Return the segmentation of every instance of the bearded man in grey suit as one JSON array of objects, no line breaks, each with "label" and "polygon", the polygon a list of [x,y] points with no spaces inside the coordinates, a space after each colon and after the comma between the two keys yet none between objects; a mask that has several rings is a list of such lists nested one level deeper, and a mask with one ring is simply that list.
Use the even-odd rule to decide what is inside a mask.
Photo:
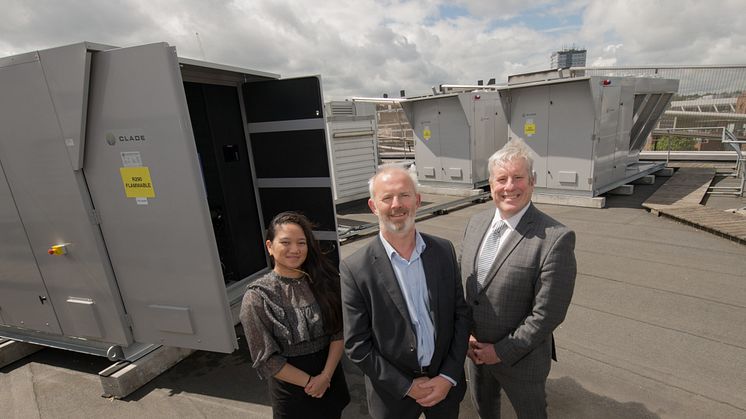
[{"label": "bearded man in grey suit", "polygon": [[345,349],[348,356],[364,373],[369,412],[373,418],[417,419],[423,411],[427,418],[457,419],[459,411],[459,405],[465,394],[464,364],[467,348],[470,317],[464,297],[458,263],[453,245],[447,240],[419,232],[415,229],[415,213],[421,202],[415,183],[407,171],[397,167],[386,167],[369,180],[370,192],[369,208],[379,217],[380,234],[366,246],[344,260],[340,267],[342,291]]},{"label": "bearded man in grey suit", "polygon": [[564,319],[573,293],[576,271],[574,232],[530,204],[535,182],[531,149],[521,140],[512,140],[488,159],[491,193],[496,209],[474,215],[466,226],[460,260],[467,302],[472,308],[474,320],[469,343],[467,369],[471,398],[482,419],[500,418],[500,392],[505,391],[519,418],[546,418],[545,384],[552,358],[556,359],[554,350],[553,331]]}]

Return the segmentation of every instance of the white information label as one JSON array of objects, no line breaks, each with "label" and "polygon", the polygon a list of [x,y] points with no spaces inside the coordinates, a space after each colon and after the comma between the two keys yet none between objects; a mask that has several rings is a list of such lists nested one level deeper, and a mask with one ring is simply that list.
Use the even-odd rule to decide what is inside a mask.
[{"label": "white information label", "polygon": [[134,151],[132,152],[120,152],[121,156],[122,162],[123,167],[137,167],[142,166],[142,161],[140,152]]}]

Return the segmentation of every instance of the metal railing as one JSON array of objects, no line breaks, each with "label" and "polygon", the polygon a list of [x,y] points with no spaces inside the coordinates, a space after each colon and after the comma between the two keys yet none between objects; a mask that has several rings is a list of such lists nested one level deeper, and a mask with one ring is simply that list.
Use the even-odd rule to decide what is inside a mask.
[{"label": "metal railing", "polygon": [[743,196],[746,179],[746,163],[743,150],[741,145],[746,144],[746,140],[738,137],[731,131],[723,127],[693,127],[691,128],[676,128],[656,129],[653,134],[659,137],[655,146],[656,150],[661,151],[660,143],[664,144],[666,155],[666,164],[670,162],[672,152],[676,152],[674,147],[684,151],[696,151],[697,145],[701,145],[702,141],[713,139],[719,140],[722,145],[732,148],[735,163],[731,171],[718,176],[733,177],[738,180],[738,186],[709,186],[707,193],[715,195],[730,195]]}]

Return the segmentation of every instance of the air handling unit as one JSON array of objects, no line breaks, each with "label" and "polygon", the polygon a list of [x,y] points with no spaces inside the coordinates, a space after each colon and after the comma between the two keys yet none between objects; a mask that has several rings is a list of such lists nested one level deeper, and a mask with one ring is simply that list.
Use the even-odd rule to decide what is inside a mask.
[{"label": "air handling unit", "polygon": [[678,80],[628,77],[557,77],[560,71],[511,76],[507,87],[500,89],[501,101],[508,119],[508,138],[522,138],[535,152],[536,193],[594,197],[663,168],[665,163],[640,162],[639,156],[648,136],[678,89]]},{"label": "air handling unit", "polygon": [[[537,179],[535,192],[541,195],[594,197],[663,168],[665,163],[641,162],[638,157],[648,137],[678,89],[678,80],[654,78],[620,77],[562,77],[562,70],[511,76],[507,85],[492,87],[493,91],[475,90],[469,92],[445,93],[405,100],[402,104],[416,135],[416,163],[419,180],[422,184],[445,188],[462,187],[480,187],[488,181],[487,158],[512,138],[522,138],[534,152],[534,168]],[[566,202],[561,199],[550,202]]]},{"label": "air handling unit", "polygon": [[415,137],[415,161],[419,183],[424,186],[445,189],[471,189],[488,184],[487,157],[505,144],[507,137],[507,126],[505,114],[501,106],[499,94],[495,91],[479,90],[466,92],[446,93],[429,96],[408,98],[400,103],[412,127]]},{"label": "air handling unit", "polygon": [[300,210],[319,225],[316,235],[333,258],[338,258],[336,224],[319,76],[280,80],[278,75],[180,58],[174,48],[164,43],[122,48],[82,43],[0,58],[0,337],[127,360],[136,359],[154,345],[231,352],[237,347],[233,315],[248,282],[270,269],[263,243],[264,227],[272,216],[283,210]]}]

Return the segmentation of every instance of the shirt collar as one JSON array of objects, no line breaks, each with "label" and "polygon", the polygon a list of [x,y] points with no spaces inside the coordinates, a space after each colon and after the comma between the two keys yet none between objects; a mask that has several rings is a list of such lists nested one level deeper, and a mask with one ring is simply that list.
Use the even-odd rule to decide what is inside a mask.
[{"label": "shirt collar", "polygon": [[[424,240],[419,232],[415,230],[415,240],[416,238],[415,248],[410,258],[410,262],[414,260],[423,252],[426,247]],[[390,260],[393,259],[394,255],[401,257],[398,253],[388,241],[384,238],[383,234],[379,232],[379,236],[386,251],[386,253]]]},{"label": "shirt collar", "polygon": [[[517,213],[511,217],[505,220],[503,220],[509,229],[515,230],[520,221],[528,209],[532,204],[530,201],[528,204]],[[496,208],[492,223],[490,227],[492,229],[501,219],[499,209]]]}]

